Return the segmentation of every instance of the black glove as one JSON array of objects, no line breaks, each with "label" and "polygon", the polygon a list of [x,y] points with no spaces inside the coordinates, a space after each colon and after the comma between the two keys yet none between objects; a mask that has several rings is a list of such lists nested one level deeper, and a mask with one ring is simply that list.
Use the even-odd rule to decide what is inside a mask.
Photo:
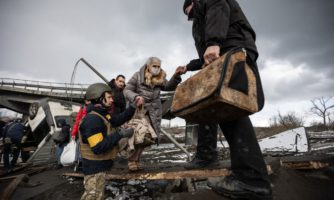
[{"label": "black glove", "polygon": [[132,137],[134,133],[134,129],[132,128],[125,129],[121,128],[119,130],[119,135],[123,138],[127,137],[128,138]]}]

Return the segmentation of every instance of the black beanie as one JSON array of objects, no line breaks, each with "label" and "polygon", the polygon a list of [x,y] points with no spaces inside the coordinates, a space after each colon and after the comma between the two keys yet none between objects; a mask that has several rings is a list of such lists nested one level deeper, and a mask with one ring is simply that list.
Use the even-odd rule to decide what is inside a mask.
[{"label": "black beanie", "polygon": [[185,0],[184,3],[183,7],[183,11],[186,15],[186,12],[185,11],[188,6],[191,5],[192,1],[193,0]]}]

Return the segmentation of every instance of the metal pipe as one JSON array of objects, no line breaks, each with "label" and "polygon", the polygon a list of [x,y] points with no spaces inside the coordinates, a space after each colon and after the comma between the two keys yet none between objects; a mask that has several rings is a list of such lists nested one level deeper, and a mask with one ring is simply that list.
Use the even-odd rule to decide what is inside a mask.
[{"label": "metal pipe", "polygon": [[94,72],[102,79],[106,82],[107,85],[109,82],[102,74],[101,74],[91,65],[83,58],[81,58],[79,59],[83,62]]},{"label": "metal pipe", "polygon": [[35,151],[29,158],[26,162],[27,164],[31,164],[32,161],[38,153],[50,139],[52,135],[52,132],[51,132],[49,133],[48,133],[44,139],[40,142],[36,150]]},{"label": "metal pipe", "polygon": [[179,143],[168,133],[162,129],[161,130],[161,131],[164,135],[168,137],[168,139],[172,142],[178,147],[185,153],[186,153],[188,157],[188,161],[192,160],[191,159],[191,156],[189,152],[184,148],[179,144],[181,143]]}]

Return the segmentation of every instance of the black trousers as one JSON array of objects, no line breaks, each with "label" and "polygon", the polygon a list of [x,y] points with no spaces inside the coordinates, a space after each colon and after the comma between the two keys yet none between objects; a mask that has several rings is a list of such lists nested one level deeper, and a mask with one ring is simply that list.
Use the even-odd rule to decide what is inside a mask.
[{"label": "black trousers", "polygon": [[[21,147],[21,145],[20,144],[16,144],[15,148],[12,148],[12,144],[5,144],[4,147],[3,155],[4,159],[4,167],[8,170],[14,168],[15,166],[20,153]],[[9,159],[11,152],[13,155],[13,157],[11,161]]]},{"label": "black trousers", "polygon": [[[254,129],[249,117],[244,117],[233,121],[221,123],[218,123],[229,145],[231,157],[231,169],[234,176],[246,183],[257,186],[270,187],[270,184],[265,163],[258,143],[256,137]],[[207,159],[209,160],[214,159],[217,154],[217,124],[199,124],[198,141],[197,151],[196,156],[202,159]]]},{"label": "black trousers", "polygon": [[[258,143],[254,129],[249,117],[243,117],[233,121],[218,123],[229,145],[231,157],[231,168],[233,175],[244,182],[252,185],[270,188],[270,184],[265,163]],[[217,155],[217,124],[199,124],[198,143],[196,156],[202,159],[214,159]],[[259,108],[262,108],[264,104],[264,98],[261,81],[256,61],[257,59],[257,54],[248,49],[247,54],[247,63],[252,67],[257,79],[257,95]]]}]

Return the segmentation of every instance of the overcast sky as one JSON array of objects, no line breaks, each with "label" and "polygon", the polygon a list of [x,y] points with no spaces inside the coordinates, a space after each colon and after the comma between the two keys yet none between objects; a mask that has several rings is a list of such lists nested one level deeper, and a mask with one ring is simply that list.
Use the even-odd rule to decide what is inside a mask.
[{"label": "overcast sky", "polygon": [[[61,82],[70,82],[71,75],[76,61],[80,58],[84,58],[95,67],[109,80],[119,74],[123,74],[129,79],[144,63],[149,56],[156,56],[162,58],[162,68],[166,70],[169,78],[177,66],[187,64],[189,60],[197,57],[191,33],[191,25],[182,11],[183,0],[65,0],[0,0],[0,78],[13,78],[44,81]],[[263,126],[268,124],[268,119],[280,111],[282,114],[293,111],[308,123],[318,119],[307,111],[311,106],[310,100],[317,97],[334,95],[334,37],[334,0],[238,0],[241,6],[257,34],[257,43],[260,56],[258,61],[266,98],[266,104],[264,109],[251,117],[255,126]],[[83,64],[79,64],[76,76],[75,83],[90,83],[102,81]],[[183,79],[189,78],[190,74],[186,74]],[[177,119],[175,123],[181,122]]]}]

